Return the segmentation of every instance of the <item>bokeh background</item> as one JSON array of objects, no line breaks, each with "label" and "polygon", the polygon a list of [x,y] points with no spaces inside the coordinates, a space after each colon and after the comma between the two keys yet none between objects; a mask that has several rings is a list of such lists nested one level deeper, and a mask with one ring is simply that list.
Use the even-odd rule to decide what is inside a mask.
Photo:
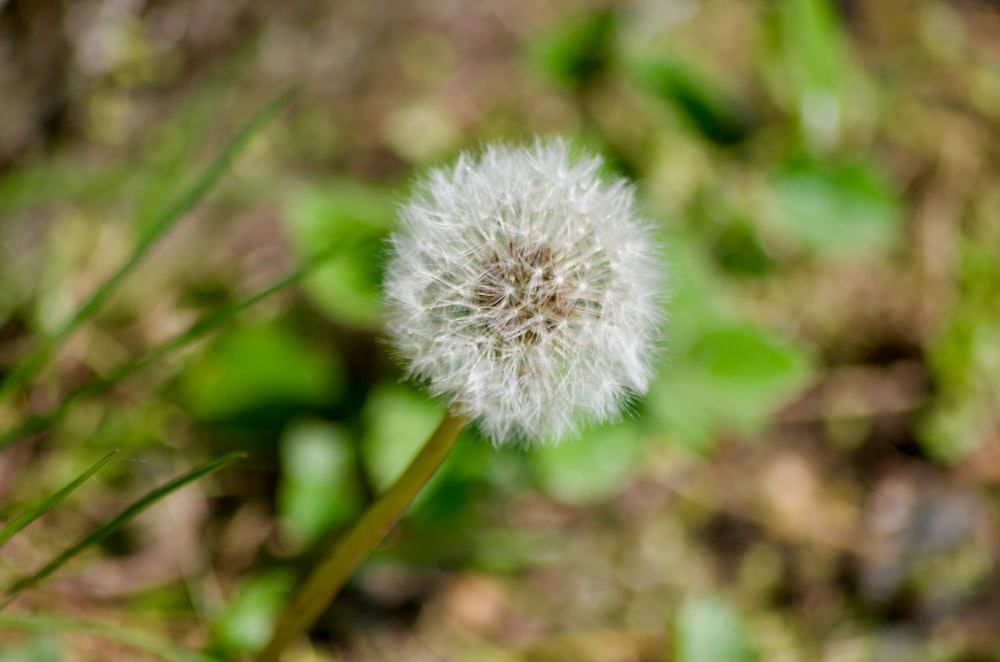
[{"label": "bokeh background", "polygon": [[[247,457],[173,493],[63,566],[0,612],[0,661],[164,659],[127,643],[165,641],[232,660],[259,646],[297,579],[405,464],[440,417],[441,406],[402,381],[380,334],[379,288],[387,234],[415,173],[488,141],[561,135],[605,156],[610,170],[634,179],[646,213],[660,228],[672,282],[669,331],[657,382],[631,418],[556,447],[496,450],[470,431],[419,500],[289,659],[439,661],[1000,661],[1000,4],[984,0],[881,0],[391,1],[0,0],[0,375],[37,350],[110,275],[243,125],[278,93],[295,85],[293,102],[250,141],[207,198],[178,222],[29,383],[7,391],[0,402],[0,518],[6,521],[55,492],[114,448],[121,452],[56,507],[9,540],[0,551],[0,581],[7,587],[100,526],[151,489],[211,458],[239,450]],[[230,308],[321,252],[348,247],[287,287],[125,375],[121,370],[215,312]]]}]

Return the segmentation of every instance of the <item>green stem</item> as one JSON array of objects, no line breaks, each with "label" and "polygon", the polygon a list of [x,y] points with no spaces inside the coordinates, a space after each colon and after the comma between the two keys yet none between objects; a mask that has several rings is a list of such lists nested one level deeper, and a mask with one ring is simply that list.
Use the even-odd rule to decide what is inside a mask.
[{"label": "green stem", "polygon": [[278,662],[284,649],[296,638],[312,626],[371,548],[379,542],[443,462],[466,423],[466,418],[449,412],[402,475],[369,507],[358,522],[344,535],[315,569],[291,604],[287,606],[276,625],[269,643],[256,658],[258,662]]}]

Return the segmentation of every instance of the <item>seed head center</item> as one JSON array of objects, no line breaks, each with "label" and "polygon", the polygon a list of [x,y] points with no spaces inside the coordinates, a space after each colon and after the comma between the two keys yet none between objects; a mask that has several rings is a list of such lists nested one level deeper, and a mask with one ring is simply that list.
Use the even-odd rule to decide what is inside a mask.
[{"label": "seed head center", "polygon": [[574,315],[573,283],[564,271],[551,247],[543,243],[511,241],[491,251],[483,262],[483,269],[475,290],[475,302],[487,328],[493,336],[504,343],[538,344],[546,333],[558,328]]}]

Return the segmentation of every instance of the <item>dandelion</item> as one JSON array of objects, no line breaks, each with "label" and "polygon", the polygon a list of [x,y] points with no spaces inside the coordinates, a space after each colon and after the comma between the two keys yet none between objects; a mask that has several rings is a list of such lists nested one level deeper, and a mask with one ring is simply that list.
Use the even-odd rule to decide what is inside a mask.
[{"label": "dandelion", "polygon": [[444,461],[468,419],[475,420],[495,444],[556,440],[575,430],[580,421],[599,421],[618,416],[630,399],[646,390],[659,329],[662,268],[651,239],[651,226],[637,214],[632,188],[621,180],[601,179],[599,158],[572,159],[564,142],[537,142],[529,148],[489,147],[479,157],[463,154],[452,168],[433,171],[419,184],[411,201],[401,209],[401,228],[394,236],[386,277],[389,332],[411,375],[425,382],[433,394],[451,397],[451,408],[403,473],[373,502],[316,567],[279,619],[257,662],[277,662],[285,648],[313,624],[369,550],[375,546]]},{"label": "dandelion", "polygon": [[495,444],[555,441],[576,431],[580,423],[614,419],[633,398],[647,389],[660,325],[660,297],[664,268],[651,237],[651,225],[637,213],[632,187],[622,180],[601,178],[602,161],[595,157],[572,158],[565,142],[538,142],[530,147],[491,146],[477,156],[462,154],[453,167],[433,171],[419,183],[410,202],[401,209],[401,228],[395,233],[385,280],[390,338],[411,376],[426,384],[432,394],[449,398],[455,411],[475,421]]}]

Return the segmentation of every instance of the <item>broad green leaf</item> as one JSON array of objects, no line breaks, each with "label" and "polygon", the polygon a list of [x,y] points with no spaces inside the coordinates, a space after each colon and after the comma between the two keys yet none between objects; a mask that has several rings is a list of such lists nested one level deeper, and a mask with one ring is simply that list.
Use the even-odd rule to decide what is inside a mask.
[{"label": "broad green leaf", "polygon": [[727,601],[715,596],[703,596],[687,602],[676,617],[674,626],[676,639],[674,655],[670,658],[676,662],[756,662],[759,658],[750,641],[738,613]]},{"label": "broad green leaf", "polygon": [[5,526],[0,532],[0,546],[6,543],[10,538],[36,519],[51,509],[81,485],[98,471],[117,454],[119,450],[114,450],[106,455],[72,481],[59,490],[30,508]]},{"label": "broad green leaf", "polygon": [[252,652],[261,649],[269,638],[277,617],[290,598],[293,586],[293,575],[283,571],[270,571],[248,578],[240,587],[235,598],[220,612],[214,617],[212,624],[214,648],[228,654]]},{"label": "broad green leaf", "polygon": [[[407,386],[399,384],[384,384],[375,388],[369,396],[364,408],[365,434],[362,443],[362,460],[371,481],[379,491],[385,490],[404,470],[422,447],[441,419],[443,410],[441,406],[429,400],[426,396]],[[431,481],[433,482],[441,477],[438,473]]]},{"label": "broad green leaf", "polygon": [[359,510],[361,499],[353,468],[354,447],[344,430],[332,424],[317,420],[294,422],[283,434],[279,448],[282,465],[282,477],[278,487],[277,501],[279,518],[294,542],[309,545],[329,529],[351,518]]},{"label": "broad green leaf", "polygon": [[0,604],[0,608],[6,605],[23,590],[30,588],[42,581],[71,559],[89,547],[101,541],[146,509],[173,492],[198,479],[219,470],[230,463],[245,456],[240,453],[233,453],[207,463],[151,491],[100,527],[57,556],[36,572],[11,584],[6,590],[6,599]]},{"label": "broad green leaf", "polygon": [[740,323],[719,324],[704,333],[684,354],[674,356],[672,361],[664,370],[663,376],[653,384],[644,404],[650,415],[661,431],[673,440],[698,451],[707,451],[718,433],[732,431],[753,434],[782,405],[807,384],[813,373],[810,358],[804,350],[764,329]]},{"label": "broad green leaf", "polygon": [[750,133],[752,126],[747,109],[731,95],[725,93],[705,76],[696,72],[692,66],[677,60],[659,59],[642,62],[635,66],[635,75],[640,84],[675,110],[690,127],[704,138],[719,145],[732,145],[743,141]]},{"label": "broad green leaf", "polygon": [[811,362],[804,351],[773,333],[757,327],[738,324],[708,332],[692,349],[690,358],[697,371],[695,378],[701,380],[703,392],[710,395],[715,415],[730,421],[754,427],[761,423],[807,383],[812,374]]},{"label": "broad green leaf", "polygon": [[833,0],[785,0],[775,5],[774,33],[776,50],[774,54],[772,90],[780,103],[799,117],[802,134],[810,143],[826,148],[838,143],[846,123],[870,123],[877,110],[871,102],[872,92],[861,71],[851,60],[848,43]]},{"label": "broad green leaf", "polygon": [[347,182],[331,182],[325,185],[301,188],[293,192],[286,202],[285,227],[291,245],[299,255],[308,257],[319,251],[345,246],[349,247],[329,260],[304,282],[303,288],[312,301],[323,311],[338,321],[355,327],[371,329],[378,328],[381,320],[380,294],[381,290],[381,258],[385,249],[384,242],[394,213],[390,193],[370,186]]},{"label": "broad green leaf", "polygon": [[833,164],[823,164],[805,161],[791,164],[771,177],[771,188],[778,212],[775,220],[782,234],[779,240],[789,240],[809,253],[821,256],[851,257],[883,253],[897,246],[901,239],[901,201],[897,191],[888,178],[874,163],[862,161]]},{"label": "broad green leaf", "polygon": [[693,349],[692,357],[711,380],[723,388],[744,390],[749,384],[755,389],[771,387],[775,384],[782,385],[792,377],[795,382],[802,371],[802,360],[790,348],[762,330],[749,327],[733,326],[712,331],[704,336]]},{"label": "broad green leaf", "polygon": [[833,5],[829,0],[787,0],[780,4],[779,16],[782,51],[791,75],[802,90],[817,89],[835,91],[839,84],[845,65],[844,47],[842,30]]},{"label": "broad green leaf", "polygon": [[579,439],[567,439],[557,445],[540,445],[532,449],[529,460],[534,478],[547,493],[561,502],[574,505],[584,505],[605,500],[617,494],[624,488],[635,471],[640,454],[639,433],[637,428],[632,422],[615,425],[603,425],[587,429]]},{"label": "broad green leaf", "polygon": [[690,375],[694,372],[689,365],[679,368],[673,363],[665,375],[652,384],[643,401],[643,408],[654,427],[669,442],[701,454],[708,453],[715,441],[715,436],[725,424],[716,417],[715,408],[711,406],[711,393],[700,388],[696,393],[692,385],[702,385],[690,379]]},{"label": "broad green leaf", "polygon": [[574,87],[585,85],[608,67],[613,55],[616,16],[613,11],[601,9],[576,17],[537,39],[533,49],[533,60],[541,71],[556,81]]},{"label": "broad green leaf", "polygon": [[669,363],[686,352],[692,344],[702,337],[707,329],[715,328],[730,315],[731,306],[724,282],[706,258],[703,238],[694,236],[690,233],[672,232],[661,237],[662,244],[669,246],[668,271],[669,300],[666,311],[669,316],[667,331],[669,343],[667,354]]},{"label": "broad green leaf", "polygon": [[273,322],[263,325],[237,327],[225,332],[213,340],[182,375],[182,387],[192,412],[199,417],[211,420],[225,419],[259,408],[276,405],[324,406],[334,401],[342,388],[342,370],[335,356],[312,344],[283,323]]}]

